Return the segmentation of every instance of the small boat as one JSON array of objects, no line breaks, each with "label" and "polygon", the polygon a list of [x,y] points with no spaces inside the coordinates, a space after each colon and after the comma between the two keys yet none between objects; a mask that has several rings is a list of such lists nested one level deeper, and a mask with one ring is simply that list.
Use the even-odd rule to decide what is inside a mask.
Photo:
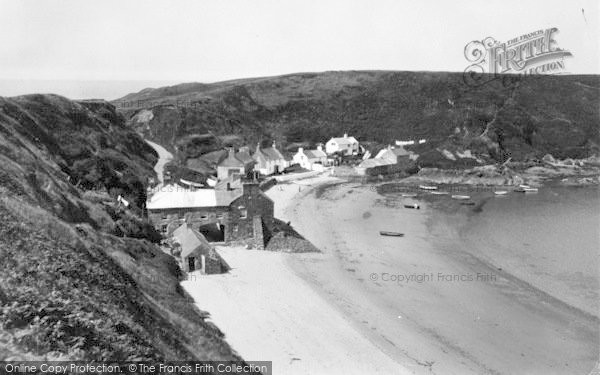
[{"label": "small boat", "polygon": [[420,185],[419,184],[419,188],[423,190],[437,190],[437,186]]},{"label": "small boat", "polygon": [[452,199],[461,200],[466,200],[470,199],[470,196],[466,195],[452,195],[451,197]]},{"label": "small boat", "polygon": [[385,236],[403,237],[404,235],[403,233],[387,231],[379,231],[380,235]]},{"label": "small boat", "polygon": [[400,195],[403,197],[417,197],[417,194],[413,193],[404,193]]},{"label": "small boat", "polygon": [[440,191],[431,191],[431,194],[434,195],[446,195],[450,194],[448,192]]},{"label": "small boat", "polygon": [[475,202],[471,201],[465,201],[460,203],[462,204],[460,205],[475,205]]},{"label": "small boat", "polygon": [[537,193],[538,191],[538,189],[537,188],[527,187],[520,187],[514,190],[515,192],[530,193]]},{"label": "small boat", "polygon": [[498,196],[503,196],[508,194],[508,191],[494,191],[494,194]]},{"label": "small boat", "polygon": [[406,208],[415,209],[420,209],[420,206],[419,205],[415,203],[416,204],[404,204],[405,209]]}]

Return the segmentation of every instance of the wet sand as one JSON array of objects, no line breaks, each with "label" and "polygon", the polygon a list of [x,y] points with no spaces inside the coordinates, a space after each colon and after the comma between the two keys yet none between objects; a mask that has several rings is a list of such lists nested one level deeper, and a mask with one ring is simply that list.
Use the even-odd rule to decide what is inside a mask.
[{"label": "wet sand", "polygon": [[[461,250],[457,228],[445,215],[432,215],[432,209],[425,203],[420,210],[400,209],[395,201],[391,204],[366,186],[343,184],[326,190],[309,188],[296,194],[286,207],[279,207],[281,219],[292,222],[295,229],[322,250],[323,254],[298,254],[285,258],[290,267],[316,291],[352,322],[353,326],[384,352],[417,373],[462,374],[588,374],[598,360],[599,336],[598,319],[552,297],[511,274],[509,270],[501,270],[469,252]],[[405,232],[404,238],[378,236],[380,230]]]}]

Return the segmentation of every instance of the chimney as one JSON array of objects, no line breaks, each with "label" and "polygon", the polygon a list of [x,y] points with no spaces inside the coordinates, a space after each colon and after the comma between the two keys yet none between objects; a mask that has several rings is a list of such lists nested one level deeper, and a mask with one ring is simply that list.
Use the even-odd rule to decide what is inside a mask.
[{"label": "chimney", "polygon": [[317,150],[320,151],[322,151],[322,144],[318,144],[317,146]]},{"label": "chimney", "polygon": [[276,143],[277,142],[273,141],[272,146],[273,149],[276,149]]},{"label": "chimney", "polygon": [[303,147],[299,147],[298,150],[299,153],[303,153]]},{"label": "chimney", "polygon": [[260,149],[260,142],[258,142],[256,146],[256,153],[260,153],[261,152]]},{"label": "chimney", "polygon": [[344,133],[344,138],[348,138],[348,134],[346,133]]},{"label": "chimney", "polygon": [[230,191],[231,189],[231,183],[229,182],[227,182],[227,188],[226,186],[227,191]]},{"label": "chimney", "polygon": [[230,147],[228,151],[228,154],[229,158],[234,158],[235,156],[235,151],[234,147]]}]

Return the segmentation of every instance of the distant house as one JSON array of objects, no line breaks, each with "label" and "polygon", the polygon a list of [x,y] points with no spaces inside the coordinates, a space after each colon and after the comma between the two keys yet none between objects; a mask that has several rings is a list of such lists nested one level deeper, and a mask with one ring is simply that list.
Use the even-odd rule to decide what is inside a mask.
[{"label": "distant house", "polygon": [[329,155],[333,154],[337,152],[341,153],[344,155],[354,155],[358,153],[359,149],[359,142],[354,137],[350,137],[346,134],[342,137],[332,138],[326,143],[325,148],[326,153]]},{"label": "distant house", "polygon": [[391,164],[397,164],[404,159],[409,159],[411,154],[402,147],[396,147],[388,146],[387,148],[383,149],[377,154],[375,158],[387,160]]},{"label": "distant house", "polygon": [[322,150],[322,146],[318,145],[316,150],[304,150],[303,148],[299,148],[297,152],[293,157],[293,162],[300,165],[303,168],[311,170],[322,170],[327,164],[327,154]]},{"label": "distant house", "polygon": [[209,242],[239,243],[262,249],[269,237],[264,228],[272,228],[274,217],[274,202],[265,195],[256,183],[245,183],[240,181],[238,185],[231,184],[228,189],[185,189],[175,185],[170,185],[163,188],[149,199],[146,205],[149,217],[155,228],[168,236],[184,222],[205,236]]},{"label": "distant house", "polygon": [[245,151],[239,152],[236,154],[233,147],[229,148],[227,157],[223,160],[217,165],[217,178],[220,180],[224,179],[234,174],[239,174],[243,176],[247,176],[252,170],[254,165],[254,160],[250,156],[248,151],[247,155]]},{"label": "distant house", "polygon": [[226,272],[229,268],[214,248],[201,233],[193,229],[191,225],[187,223],[182,223],[173,233],[174,245],[179,248],[179,253],[178,257],[180,261],[180,268],[187,272],[200,271],[204,274],[214,274]]},{"label": "distant house", "polygon": [[356,173],[360,175],[370,175],[387,174],[403,172],[405,171],[414,165],[413,158],[413,153],[405,150],[403,147],[395,147],[389,146],[383,149],[372,159],[367,159],[363,161],[357,166],[355,168]]},{"label": "distant house", "polygon": [[272,147],[263,149],[260,148],[260,144],[257,144],[256,151],[252,157],[256,164],[255,169],[259,171],[260,174],[265,175],[269,175],[282,172],[285,168],[289,167],[290,163],[284,156],[277,148],[275,143],[273,143]]}]

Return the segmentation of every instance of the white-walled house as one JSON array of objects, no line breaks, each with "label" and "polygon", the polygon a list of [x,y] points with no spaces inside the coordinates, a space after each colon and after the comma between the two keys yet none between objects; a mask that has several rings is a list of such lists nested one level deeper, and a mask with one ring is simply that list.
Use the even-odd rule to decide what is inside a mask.
[{"label": "white-walled house", "polygon": [[257,170],[263,175],[269,175],[282,172],[285,168],[289,167],[289,163],[281,152],[277,148],[274,142],[271,148],[261,149],[259,144],[257,145],[256,150],[253,157],[257,164],[255,168]]},{"label": "white-walled house", "polygon": [[359,142],[354,137],[350,137],[346,134],[342,137],[338,137],[332,138],[326,143],[325,148],[326,153],[329,155],[333,154],[337,152],[341,152],[345,155],[350,155],[357,154],[359,150]]},{"label": "white-walled house", "polygon": [[299,148],[297,153],[293,157],[293,163],[298,164],[303,168],[310,170],[322,170],[327,164],[327,154],[322,150],[322,146],[318,146],[316,150],[304,150],[303,148]]}]

